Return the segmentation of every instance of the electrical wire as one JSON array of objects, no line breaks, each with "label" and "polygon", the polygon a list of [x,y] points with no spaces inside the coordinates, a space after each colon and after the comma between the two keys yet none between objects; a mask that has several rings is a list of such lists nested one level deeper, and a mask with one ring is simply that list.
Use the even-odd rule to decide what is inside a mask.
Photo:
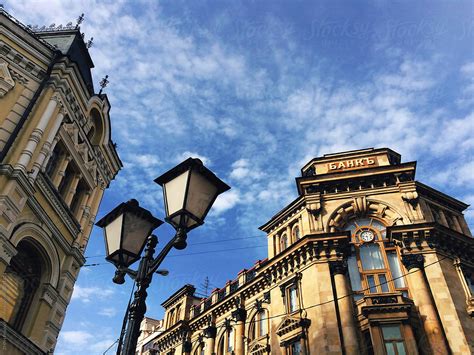
[{"label": "electrical wire", "polygon": [[[235,248],[230,248],[217,250],[188,253],[184,254],[168,255],[167,258],[178,257],[188,256],[193,255],[197,255],[215,253],[231,251],[238,250],[250,249],[268,247],[268,245],[256,245],[254,246],[243,247]],[[95,263],[91,264],[86,264],[82,266],[84,267],[96,266],[103,265],[107,265],[110,263]]]},{"label": "electrical wire", "polygon": [[[210,244],[219,243],[230,242],[238,240],[254,239],[263,236],[261,235],[259,236],[252,236],[246,237],[232,238],[216,240],[217,241],[200,242],[189,244],[189,246],[199,245]],[[103,254],[100,254],[102,255],[96,255],[88,256],[84,257],[87,259],[100,257],[104,257],[107,255]]]}]

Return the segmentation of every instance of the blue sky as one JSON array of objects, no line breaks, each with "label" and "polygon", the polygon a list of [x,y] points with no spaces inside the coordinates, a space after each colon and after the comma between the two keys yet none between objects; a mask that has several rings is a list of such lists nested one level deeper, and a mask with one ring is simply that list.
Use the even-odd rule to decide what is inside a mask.
[{"label": "blue sky", "polygon": [[[162,266],[171,271],[168,277],[156,276],[149,292],[147,316],[162,317],[161,302],[184,283],[202,284],[206,275],[213,286],[222,286],[241,270],[266,257],[265,236],[257,228],[297,196],[294,180],[303,164],[315,156],[337,151],[370,147],[389,147],[401,153],[404,161],[418,160],[417,179],[468,203],[474,203],[473,177],[474,173],[474,38],[473,3],[468,1],[311,1],[93,1],[30,1],[17,0],[5,3],[5,9],[27,24],[65,24],[85,12],[85,20],[81,28],[87,38],[94,37],[94,45],[90,51],[96,66],[93,72],[96,84],[107,73],[111,82],[105,91],[111,102],[112,134],[125,167],[106,193],[98,215],[102,216],[120,202],[136,198],[158,218],[164,215],[161,190],[152,179],[189,156],[199,157],[233,188],[217,201],[204,226],[190,233],[188,250],[173,252]],[[57,346],[57,354],[102,354],[117,338],[131,287],[130,279],[122,286],[112,284],[113,266],[103,264],[104,247],[100,229],[94,229],[87,251],[88,262],[102,265],[82,268]],[[163,244],[172,236],[172,229],[163,225],[156,231]],[[471,208],[466,214],[472,229],[474,214]],[[228,251],[203,254],[194,254],[224,249]],[[229,242],[222,239],[247,238]]]}]

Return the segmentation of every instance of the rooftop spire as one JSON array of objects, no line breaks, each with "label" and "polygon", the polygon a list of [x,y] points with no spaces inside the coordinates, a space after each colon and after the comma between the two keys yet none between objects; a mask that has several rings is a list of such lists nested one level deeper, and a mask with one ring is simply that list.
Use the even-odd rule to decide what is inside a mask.
[{"label": "rooftop spire", "polygon": [[78,18],[76,24],[76,30],[84,20],[84,13],[82,13]]},{"label": "rooftop spire", "polygon": [[100,82],[99,84],[101,88],[98,95],[100,95],[105,87],[107,86],[109,82],[108,77],[108,75],[106,75]]}]

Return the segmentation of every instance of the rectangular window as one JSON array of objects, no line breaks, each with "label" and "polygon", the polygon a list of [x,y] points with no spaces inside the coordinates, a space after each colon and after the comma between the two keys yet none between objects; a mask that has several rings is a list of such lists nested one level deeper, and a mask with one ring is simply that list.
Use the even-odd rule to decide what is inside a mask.
[{"label": "rectangular window", "polygon": [[288,312],[291,313],[292,313],[298,310],[298,293],[297,286],[295,285],[288,287]]},{"label": "rectangular window", "polygon": [[397,253],[396,251],[389,251],[391,252],[387,252],[387,256],[395,288],[404,288],[406,287],[405,282],[400,266]]},{"label": "rectangular window", "polygon": [[355,291],[361,291],[362,289],[361,279],[355,255],[351,255],[347,260],[348,264],[348,268],[350,281],[352,290]]},{"label": "rectangular window", "polygon": [[288,355],[300,355],[302,354],[302,350],[301,343],[300,341],[295,341],[288,346],[287,350]]},{"label": "rectangular window", "polygon": [[463,271],[463,274],[466,281],[466,283],[471,294],[471,296],[474,296],[474,273],[467,271]]},{"label": "rectangular window", "polygon": [[227,352],[232,352],[234,349],[234,332],[232,328],[228,330],[228,332]]},{"label": "rectangular window", "polygon": [[382,325],[381,327],[385,348],[388,355],[405,355],[406,353],[403,337],[401,332],[400,325],[396,324],[391,325]]},{"label": "rectangular window", "polygon": [[373,275],[367,275],[367,280],[369,288],[369,293],[377,293],[377,290],[375,280],[375,276]]},{"label": "rectangular window", "polygon": [[385,274],[379,274],[379,284],[382,292],[389,292],[389,289],[387,281]]}]

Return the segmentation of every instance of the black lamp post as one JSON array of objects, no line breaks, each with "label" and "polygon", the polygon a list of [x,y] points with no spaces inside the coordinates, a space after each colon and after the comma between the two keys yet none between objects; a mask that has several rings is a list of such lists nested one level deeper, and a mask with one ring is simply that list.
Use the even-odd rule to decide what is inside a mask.
[{"label": "black lamp post", "polygon": [[[156,257],[153,256],[159,239],[150,233],[164,222],[152,216],[149,211],[139,206],[138,201],[134,200],[122,203],[95,224],[103,228],[107,253],[106,260],[114,264],[117,268],[113,281],[119,284],[124,284],[126,273],[135,280],[137,288],[129,308],[128,322],[123,349],[119,346],[116,354],[129,355],[135,354],[140,324],[146,312],[146,305],[147,289],[155,272],[166,275],[167,271],[157,269],[171,249],[184,249],[186,245],[187,232],[203,224],[206,216],[218,195],[231,188],[204,166],[199,159],[190,158],[180,164],[154,180],[163,187],[166,215],[165,220],[175,228],[176,234],[164,247]],[[128,267],[138,260],[145,247],[145,251],[142,257],[137,271],[132,270]]]}]

